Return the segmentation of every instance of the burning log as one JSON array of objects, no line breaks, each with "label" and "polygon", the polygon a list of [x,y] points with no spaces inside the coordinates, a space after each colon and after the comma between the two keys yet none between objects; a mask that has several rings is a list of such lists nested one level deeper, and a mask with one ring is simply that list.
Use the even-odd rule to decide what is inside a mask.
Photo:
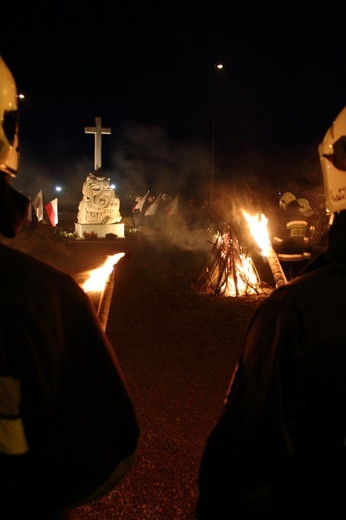
[{"label": "burning log", "polygon": [[82,285],[83,290],[86,292],[101,292],[101,294],[97,310],[97,314],[102,328],[105,332],[107,324],[114,286],[114,282],[115,272],[114,268],[118,261],[125,256],[125,253],[119,253],[108,257],[106,261],[100,267],[90,271],[89,277]]},{"label": "burning log", "polygon": [[112,299],[113,292],[114,286],[115,270],[114,267],[108,278],[106,282],[100,298],[97,310],[97,315],[99,319],[102,328],[105,332],[107,325],[110,307]]},{"label": "burning log", "polygon": [[268,219],[263,214],[252,217],[245,211],[243,209],[243,214],[248,223],[252,235],[261,250],[261,254],[267,259],[273,275],[276,284],[276,288],[287,284],[287,280],[278,258],[271,244],[267,228]]},{"label": "burning log", "polygon": [[268,261],[270,267],[276,284],[276,288],[287,284],[287,280],[279,260],[276,253],[272,247],[270,246],[269,250],[266,257]]}]

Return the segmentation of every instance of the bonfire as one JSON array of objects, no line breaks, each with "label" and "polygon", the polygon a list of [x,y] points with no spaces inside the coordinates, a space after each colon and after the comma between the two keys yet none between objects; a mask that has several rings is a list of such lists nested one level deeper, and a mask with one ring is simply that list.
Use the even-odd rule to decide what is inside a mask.
[{"label": "bonfire", "polygon": [[262,292],[261,280],[253,261],[250,253],[245,247],[241,245],[239,240],[234,234],[231,227],[227,226],[226,230],[221,233],[217,233],[210,257],[205,267],[202,271],[196,283],[196,289],[202,292],[213,293],[217,295],[234,297],[253,294],[258,294]]}]

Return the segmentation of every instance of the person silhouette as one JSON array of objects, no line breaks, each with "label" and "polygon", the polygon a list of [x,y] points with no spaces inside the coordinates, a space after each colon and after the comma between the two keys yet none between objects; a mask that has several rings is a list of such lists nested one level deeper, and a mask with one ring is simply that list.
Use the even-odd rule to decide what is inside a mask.
[{"label": "person silhouette", "polygon": [[[0,312],[1,319],[0,336],[0,519],[34,518],[40,520],[68,518],[71,509],[101,497],[112,490],[127,474],[133,463],[139,440],[139,425],[124,375],[112,347],[103,331],[90,298],[70,275],[5,244],[0,243],[0,270],[2,274]],[[5,61],[0,57],[0,233],[7,238],[15,237],[26,219],[30,201],[11,186],[11,181],[18,174],[18,125],[17,92],[15,81]]]},{"label": "person silhouette", "polygon": [[208,437],[203,451],[198,474],[199,494],[196,506],[196,520],[246,519],[285,520],[291,519],[299,512],[302,517],[343,519],[346,515],[346,440],[346,331],[344,327],[346,282],[346,197],[342,196],[346,175],[324,156],[342,136],[346,136],[346,109],[339,115],[319,147],[326,203],[334,218],[329,231],[327,248],[312,260],[300,275],[274,291],[256,310],[247,329],[242,353],[232,374],[223,412]]}]

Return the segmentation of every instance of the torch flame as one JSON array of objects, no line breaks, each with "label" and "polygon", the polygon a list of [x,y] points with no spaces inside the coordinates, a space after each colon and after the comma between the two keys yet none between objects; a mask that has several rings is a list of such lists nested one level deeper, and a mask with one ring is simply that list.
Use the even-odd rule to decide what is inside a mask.
[{"label": "torch flame", "polygon": [[267,259],[273,274],[277,288],[287,284],[287,280],[278,258],[272,246],[267,228],[268,220],[263,213],[260,215],[256,214],[253,218],[244,210],[242,210],[244,216],[248,223],[251,233],[257,244],[260,247],[262,256]]},{"label": "torch flame", "polygon": [[113,270],[114,265],[116,265],[121,258],[125,256],[125,252],[121,252],[107,257],[106,261],[99,268],[93,269],[90,273],[89,277],[81,286],[83,290],[87,293],[93,291],[102,291],[106,285],[107,281]]},{"label": "torch flame", "polygon": [[271,248],[271,244],[267,228],[268,218],[262,213],[254,216],[250,216],[245,210],[242,210],[244,216],[249,226],[250,231],[258,246],[260,247],[262,256],[267,257],[269,253]]}]

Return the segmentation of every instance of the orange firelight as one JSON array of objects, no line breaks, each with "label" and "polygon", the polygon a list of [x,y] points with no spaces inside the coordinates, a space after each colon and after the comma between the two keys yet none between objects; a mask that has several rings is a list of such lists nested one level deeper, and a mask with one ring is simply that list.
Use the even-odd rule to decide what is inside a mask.
[{"label": "orange firelight", "polygon": [[271,244],[267,227],[268,220],[263,213],[259,215],[251,216],[244,210],[242,210],[244,216],[249,226],[250,231],[254,239],[261,250],[262,256],[266,258],[270,266],[276,284],[276,288],[287,284],[287,280],[278,258]]},{"label": "orange firelight", "polygon": [[99,292],[103,291],[108,279],[112,272],[114,267],[122,257],[123,258],[125,255],[124,251],[107,257],[106,261],[98,268],[91,270],[88,278],[81,286],[86,293],[91,292]]},{"label": "orange firelight", "polygon": [[114,273],[115,275],[114,267],[126,254],[122,252],[107,257],[106,261],[98,268],[91,270],[88,278],[81,286],[86,293],[93,292],[101,292],[97,310],[97,315],[102,329],[106,331],[107,324],[114,286]]},{"label": "orange firelight", "polygon": [[263,213],[259,215],[251,216],[244,210],[242,210],[244,216],[249,226],[250,231],[258,246],[260,247],[262,256],[267,257],[270,249],[271,248],[271,244],[268,232],[267,227],[268,220]]}]

